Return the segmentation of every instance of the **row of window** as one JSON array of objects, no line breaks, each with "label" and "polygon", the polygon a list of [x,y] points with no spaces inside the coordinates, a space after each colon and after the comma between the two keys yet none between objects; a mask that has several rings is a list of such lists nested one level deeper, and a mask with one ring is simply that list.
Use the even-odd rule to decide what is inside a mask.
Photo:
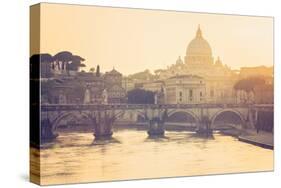
[{"label": "row of window", "polygon": [[[181,103],[183,101],[182,97],[180,97],[179,100]],[[190,99],[189,97],[189,101],[193,101],[193,100],[192,96]],[[200,101],[203,101],[203,99],[204,98],[200,97]]]},{"label": "row of window", "polygon": [[[179,81],[176,81],[176,83],[181,84],[186,83],[181,80],[177,80]],[[190,81],[190,85],[192,83],[195,84],[199,82],[197,81],[193,81],[191,83]],[[201,80],[200,79],[199,84],[203,84],[203,81]]]},{"label": "row of window", "polygon": [[[189,91],[189,97],[193,97],[193,90],[191,88]],[[183,95],[182,91],[180,91],[179,94],[180,97],[184,96]],[[203,95],[203,93],[201,91],[200,94],[201,98]]]}]

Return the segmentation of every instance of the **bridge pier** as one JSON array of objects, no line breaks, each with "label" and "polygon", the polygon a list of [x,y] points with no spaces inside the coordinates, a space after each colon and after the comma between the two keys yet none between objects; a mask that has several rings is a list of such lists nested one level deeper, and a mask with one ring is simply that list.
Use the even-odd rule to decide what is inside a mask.
[{"label": "bridge pier", "polygon": [[202,135],[212,135],[211,122],[207,116],[203,116],[201,121],[199,123],[197,130],[196,129],[197,134]]},{"label": "bridge pier", "polygon": [[147,132],[149,136],[163,136],[165,132],[164,123],[166,119],[167,115],[167,111],[161,111],[161,109],[150,109],[146,111],[146,120],[148,120],[148,130]]},{"label": "bridge pier", "polygon": [[111,138],[112,134],[113,136],[113,132],[112,130],[113,124],[115,120],[114,115],[109,113],[109,112],[105,110],[103,111],[99,111],[98,110],[97,115],[95,118],[94,127],[94,135],[96,139]]},{"label": "bridge pier", "polygon": [[147,132],[149,136],[157,135],[162,136],[160,135],[164,135],[165,131],[164,126],[164,121],[162,120],[158,117],[155,117],[150,120],[149,121],[149,125],[148,125],[149,127]]},{"label": "bridge pier", "polygon": [[59,135],[57,133],[56,135],[53,131],[53,129],[49,119],[45,119],[41,121],[41,129],[40,134],[42,143],[43,142],[52,141],[54,139]]}]

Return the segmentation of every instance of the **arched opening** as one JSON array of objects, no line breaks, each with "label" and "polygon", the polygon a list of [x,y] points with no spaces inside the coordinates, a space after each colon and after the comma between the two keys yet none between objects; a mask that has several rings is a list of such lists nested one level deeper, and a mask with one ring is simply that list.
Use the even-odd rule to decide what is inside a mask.
[{"label": "arched opening", "polygon": [[228,110],[217,113],[214,117],[213,117],[211,125],[211,129],[216,130],[221,130],[242,129],[245,122],[245,121],[240,113],[235,111]]},{"label": "arched opening", "polygon": [[171,113],[168,117],[166,121],[166,124],[181,125],[193,127],[196,127],[198,120],[195,115],[192,114],[188,112],[183,111],[179,111],[177,112]]},{"label": "arched opening", "polygon": [[93,131],[94,127],[94,123],[93,119],[86,114],[82,113],[67,113],[58,117],[53,123],[53,129],[52,129],[54,133],[69,132],[78,132]]}]

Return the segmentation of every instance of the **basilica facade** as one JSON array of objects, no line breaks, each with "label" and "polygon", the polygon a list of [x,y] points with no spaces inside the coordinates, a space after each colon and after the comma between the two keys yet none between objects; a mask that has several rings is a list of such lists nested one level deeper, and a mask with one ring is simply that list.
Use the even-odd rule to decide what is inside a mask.
[{"label": "basilica facade", "polygon": [[171,65],[167,69],[159,71],[159,79],[164,81],[166,103],[235,103],[236,99],[235,92],[233,87],[238,78],[237,74],[226,65],[224,65],[219,57],[214,60],[211,47],[207,41],[203,36],[200,26],[199,25],[195,36],[188,45],[185,54],[184,60],[179,56],[175,64]]}]

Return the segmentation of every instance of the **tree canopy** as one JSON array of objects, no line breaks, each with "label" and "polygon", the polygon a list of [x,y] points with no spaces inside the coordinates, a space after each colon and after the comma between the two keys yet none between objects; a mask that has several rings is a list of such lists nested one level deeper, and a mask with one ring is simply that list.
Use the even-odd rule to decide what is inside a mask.
[{"label": "tree canopy", "polygon": [[147,68],[146,70],[145,70],[141,72],[136,73],[128,76],[129,79],[134,79],[149,80],[153,80],[155,77],[156,76],[151,73],[150,72]]},{"label": "tree canopy", "polygon": [[[63,67],[67,70],[69,70],[78,71],[80,67],[86,67],[86,65],[80,62],[86,61],[85,60],[85,59],[77,55],[75,55],[68,51],[60,51],[62,52],[58,52],[57,54],[53,56],[47,53],[35,54],[30,57],[30,62],[34,63],[33,64],[45,62],[50,63],[55,62],[53,61],[63,62]],[[54,63],[52,66],[54,67]],[[60,65],[59,68],[61,68]]]},{"label": "tree canopy", "polygon": [[154,104],[154,93],[151,91],[149,91],[141,89],[134,89],[128,92],[128,103],[131,104]]},{"label": "tree canopy", "polygon": [[264,85],[265,83],[265,82],[264,78],[260,77],[250,77],[242,79],[238,81],[237,81],[235,85],[234,84],[234,89],[237,90],[242,90],[248,92],[254,91],[254,88],[257,86]]},{"label": "tree canopy", "polygon": [[60,52],[55,55],[54,54],[54,58],[53,56],[54,60],[56,60],[64,62],[72,61],[73,59],[73,54],[71,52],[67,51],[64,51]]}]

